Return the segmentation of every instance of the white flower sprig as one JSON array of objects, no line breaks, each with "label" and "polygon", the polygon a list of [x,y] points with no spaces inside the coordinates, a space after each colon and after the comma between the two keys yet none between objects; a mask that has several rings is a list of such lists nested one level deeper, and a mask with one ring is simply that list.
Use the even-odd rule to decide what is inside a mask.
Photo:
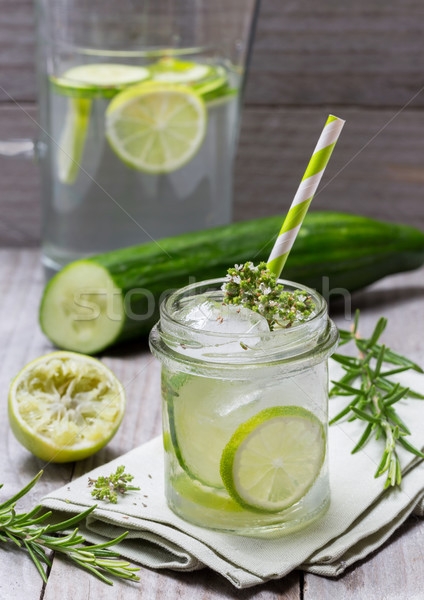
[{"label": "white flower sprig", "polygon": [[276,275],[268,269],[265,262],[255,265],[251,262],[247,262],[243,265],[236,265],[228,270],[222,289],[225,293],[224,304],[240,305],[260,314],[266,318],[271,330],[277,327],[286,328],[290,327],[296,322],[302,322],[308,319],[313,312],[314,304],[311,297],[301,290],[285,291],[283,285],[277,283]]}]

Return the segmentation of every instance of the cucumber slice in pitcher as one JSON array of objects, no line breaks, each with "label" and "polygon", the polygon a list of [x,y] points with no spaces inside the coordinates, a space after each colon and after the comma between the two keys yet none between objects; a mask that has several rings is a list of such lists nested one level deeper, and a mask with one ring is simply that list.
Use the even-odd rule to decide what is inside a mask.
[{"label": "cucumber slice in pitcher", "polygon": [[129,86],[142,82],[150,77],[149,70],[145,67],[120,64],[110,64],[101,63],[97,64],[87,64],[74,67],[68,70],[59,77],[50,76],[50,82],[55,93],[62,95],[83,98],[92,98],[99,97],[110,98]]},{"label": "cucumber slice in pitcher", "polygon": [[80,65],[67,70],[61,77],[50,77],[50,82],[53,90],[56,94],[69,97],[66,115],[57,150],[57,169],[59,181],[70,186],[76,181],[84,149],[87,131],[89,125],[92,99],[97,97],[108,98],[112,97],[124,89],[149,78],[149,71],[145,67],[117,64],[105,64],[101,63]]},{"label": "cucumber slice in pitcher", "polygon": [[63,129],[59,141],[57,151],[57,168],[59,181],[69,185],[75,182],[77,178],[84,149],[91,108],[91,99],[72,97],[68,99],[68,106]]}]

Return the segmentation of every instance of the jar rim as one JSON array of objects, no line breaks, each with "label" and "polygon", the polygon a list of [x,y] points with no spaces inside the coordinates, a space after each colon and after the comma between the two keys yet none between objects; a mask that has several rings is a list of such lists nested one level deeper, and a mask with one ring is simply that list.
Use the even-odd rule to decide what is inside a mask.
[{"label": "jar rim", "polygon": [[[174,292],[163,301],[160,307],[160,318],[165,320],[169,324],[174,323],[188,332],[195,335],[199,333],[199,329],[186,324],[178,320],[174,315],[170,309],[172,304],[182,296],[201,287],[211,286],[225,283],[226,278],[216,278],[187,285]],[[290,288],[303,291],[312,296],[315,303],[315,311],[306,321],[296,323],[290,327],[290,331],[295,331],[306,330],[311,323],[323,317],[327,312],[327,304],[324,298],[317,291],[302,284],[288,280],[278,278],[277,283],[278,283]],[[233,338],[235,334],[226,332],[202,331],[202,336],[209,337],[221,337],[225,339]],[[288,329],[280,328],[267,333],[273,337],[279,336],[283,337],[287,333]],[[257,333],[253,332],[251,333],[243,333],[243,337],[257,338]]]}]

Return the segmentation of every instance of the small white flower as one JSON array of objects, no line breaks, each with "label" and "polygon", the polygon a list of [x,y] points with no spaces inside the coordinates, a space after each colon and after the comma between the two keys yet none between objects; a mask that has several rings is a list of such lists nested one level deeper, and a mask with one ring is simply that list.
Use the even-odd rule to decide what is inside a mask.
[{"label": "small white flower", "polygon": [[243,269],[243,265],[241,264],[235,264],[235,267],[234,267],[237,271],[241,271]]},{"label": "small white flower", "polygon": [[241,284],[241,280],[240,276],[236,275],[238,276],[233,276],[232,281],[237,284]]},{"label": "small white flower", "polygon": [[263,295],[269,295],[271,292],[271,288],[266,286],[263,282],[259,285],[260,290],[261,290]]}]

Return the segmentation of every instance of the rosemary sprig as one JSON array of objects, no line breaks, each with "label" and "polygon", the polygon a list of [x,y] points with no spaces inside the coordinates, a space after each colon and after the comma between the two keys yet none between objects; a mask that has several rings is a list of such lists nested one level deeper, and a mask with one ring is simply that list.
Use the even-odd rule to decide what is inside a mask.
[{"label": "rosemary sprig", "polygon": [[[401,467],[397,452],[399,445],[415,455],[424,458],[424,454],[405,439],[410,433],[406,424],[401,420],[394,407],[397,402],[406,397],[424,399],[423,395],[395,382],[390,378],[394,375],[411,369],[423,373],[422,368],[407,358],[378,343],[379,339],[387,324],[387,319],[380,317],[370,338],[363,338],[358,334],[359,316],[357,309],[353,326],[350,331],[339,330],[341,340],[340,345],[354,342],[359,353],[357,358],[334,353],[333,359],[340,363],[345,372],[339,381],[332,381],[333,385],[329,396],[345,396],[354,398],[330,421],[330,425],[348,416],[350,421],[357,419],[364,421],[365,428],[361,437],[351,452],[354,453],[361,449],[372,436],[385,439],[384,449],[380,463],[375,474],[376,478],[387,472],[385,487],[401,485]],[[386,364],[395,366],[395,368],[386,367]]]},{"label": "rosemary sprig", "polygon": [[91,491],[91,495],[97,499],[108,501],[112,503],[117,503],[118,497],[117,492],[123,495],[127,492],[130,491],[140,490],[140,488],[128,485],[134,478],[132,474],[124,473],[126,467],[122,465],[117,467],[116,472],[111,474],[108,476],[100,476],[96,479],[88,478],[88,483],[89,487],[94,485],[94,489]]},{"label": "rosemary sprig", "polygon": [[140,569],[131,566],[128,562],[119,559],[120,554],[109,548],[126,538],[127,532],[116,538],[100,544],[85,545],[86,541],[77,528],[70,533],[66,532],[86,517],[95,509],[96,505],[68,519],[55,524],[46,524],[46,520],[52,515],[51,511],[42,513],[42,506],[38,505],[27,513],[16,513],[15,509],[17,501],[28,493],[35,485],[44,471],[40,471],[24,488],[8,500],[0,504],[0,542],[13,543],[22,549],[27,550],[43,580],[47,583],[47,573],[43,563],[51,569],[51,551],[60,553],[64,555],[75,564],[88,571],[109,585],[113,585],[113,581],[104,574],[130,580],[138,581],[139,577],[134,573]]}]

